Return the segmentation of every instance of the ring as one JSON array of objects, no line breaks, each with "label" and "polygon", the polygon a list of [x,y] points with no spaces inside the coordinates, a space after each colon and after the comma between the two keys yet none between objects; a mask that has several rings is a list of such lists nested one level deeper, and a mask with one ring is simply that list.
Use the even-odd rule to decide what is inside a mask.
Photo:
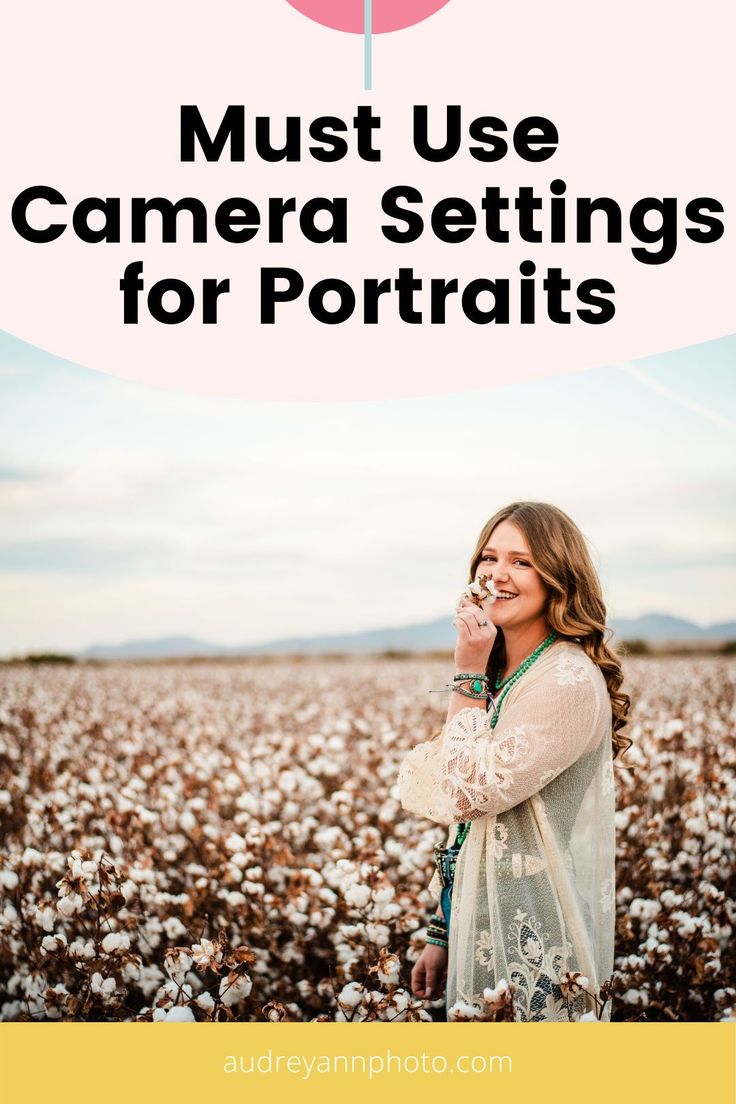
[{"label": "ring", "polygon": [[490,624],[489,620],[485,620],[478,623],[480,627],[484,627],[489,625]]}]

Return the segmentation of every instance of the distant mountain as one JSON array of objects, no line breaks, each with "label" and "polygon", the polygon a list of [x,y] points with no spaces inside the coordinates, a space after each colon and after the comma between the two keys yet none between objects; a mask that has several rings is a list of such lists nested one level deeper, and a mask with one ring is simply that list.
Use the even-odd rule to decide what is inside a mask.
[{"label": "distant mountain", "polygon": [[[452,650],[456,634],[449,618],[445,617],[429,622],[415,625],[366,631],[355,633],[285,638],[256,645],[222,646],[189,637],[174,637],[131,641],[115,645],[94,645],[79,656],[85,659],[147,659],[270,654],[344,652],[351,653],[393,651],[435,651]],[[618,639],[641,640],[654,644],[736,640],[736,622],[724,622],[705,627],[666,614],[652,613],[635,618],[614,620],[611,624]]]},{"label": "distant mountain", "polygon": [[412,626],[365,631],[357,633],[285,638],[260,644],[239,646],[217,645],[187,637],[177,637],[130,641],[115,645],[94,645],[80,654],[81,659],[125,659],[178,658],[196,656],[239,656],[265,654],[323,653],[328,652],[424,651],[453,649],[454,630],[449,619],[443,618],[436,621]]},{"label": "distant mountain", "polygon": [[708,631],[714,634],[718,639],[733,640],[736,636],[736,622],[719,622],[709,627]]},{"label": "distant mountain", "polygon": [[736,622],[725,622],[702,627],[686,620],[659,613],[653,613],[630,619],[621,618],[614,620],[611,624],[618,638],[627,640],[640,639],[650,643],[659,643],[731,640],[736,638]]},{"label": "distant mountain", "polygon": [[79,658],[107,660],[118,659],[168,658],[184,658],[194,656],[217,656],[225,654],[226,650],[217,645],[186,636],[178,637],[173,636],[155,639],[134,640],[114,645],[95,645],[82,652]]}]

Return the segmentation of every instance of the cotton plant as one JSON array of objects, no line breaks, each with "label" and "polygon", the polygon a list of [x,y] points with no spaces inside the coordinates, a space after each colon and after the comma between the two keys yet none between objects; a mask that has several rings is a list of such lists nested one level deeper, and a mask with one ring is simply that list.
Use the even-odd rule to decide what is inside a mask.
[{"label": "cotton plant", "polygon": [[502,977],[495,986],[485,988],[482,994],[472,999],[460,996],[448,1010],[447,1018],[449,1022],[512,1022],[514,1018],[514,995],[516,991],[516,985]]},{"label": "cotton plant", "polygon": [[226,934],[221,931],[215,939],[202,938],[190,946],[178,946],[168,949],[164,956],[164,966],[169,978],[158,988],[151,1008],[144,1008],[138,1019],[159,1022],[170,1019],[221,1022],[238,1018],[238,1014],[252,1005],[253,981],[249,971],[256,959],[254,952],[244,945],[229,949]]},{"label": "cotton plant", "polygon": [[[399,806],[395,775],[407,748],[431,736],[441,724],[443,705],[424,692],[446,677],[446,659],[356,659],[291,660],[32,669],[10,665],[0,668],[0,830],[6,845],[0,861],[0,1015],[1,1019],[200,1020],[385,1021],[441,1018],[445,1002],[416,1002],[409,990],[411,968],[423,949],[426,922],[438,903],[426,891],[432,872],[432,849],[445,830],[406,816]],[[607,999],[613,1020],[730,1020],[736,987],[733,825],[736,821],[736,741],[731,713],[736,669],[730,658],[626,659],[627,688],[632,699],[630,770],[615,768],[617,841],[615,974],[606,992],[587,987],[586,1023]],[[514,993],[498,979],[451,1018],[508,1016]],[[566,998],[576,1014],[586,1001],[573,989]],[[274,700],[273,682],[290,687],[288,700]]]},{"label": "cotton plant", "polygon": [[[448,1011],[448,1021],[453,1022],[515,1022],[517,983],[501,977],[495,986],[485,988],[483,993],[473,999],[459,998]],[[586,976],[577,971],[563,971],[558,978],[558,987],[569,1022],[599,1022],[610,995],[609,985],[603,985],[597,992]],[[585,994],[585,1002],[594,1006],[586,1011],[579,1009],[581,994]]]}]

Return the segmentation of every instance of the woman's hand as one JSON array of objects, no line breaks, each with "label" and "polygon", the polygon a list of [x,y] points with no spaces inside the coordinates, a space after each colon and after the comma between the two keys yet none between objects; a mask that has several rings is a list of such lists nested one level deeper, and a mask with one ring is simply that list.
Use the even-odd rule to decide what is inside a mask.
[{"label": "woman's hand", "polygon": [[[453,622],[458,632],[454,656],[457,673],[475,673],[484,672],[497,634],[497,630],[490,617],[491,600],[485,599],[482,608],[466,597],[462,596],[458,604],[458,612]],[[485,625],[480,624],[485,621]]]},{"label": "woman's hand", "polygon": [[438,999],[444,992],[448,960],[448,951],[435,944],[427,943],[420,957],[414,966],[411,975],[411,982],[412,992],[415,997],[428,1000]]}]

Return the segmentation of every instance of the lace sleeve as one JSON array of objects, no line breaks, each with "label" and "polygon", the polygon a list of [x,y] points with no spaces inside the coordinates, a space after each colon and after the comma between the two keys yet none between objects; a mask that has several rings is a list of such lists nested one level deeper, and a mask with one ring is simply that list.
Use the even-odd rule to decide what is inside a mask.
[{"label": "lace sleeve", "polygon": [[565,663],[552,670],[552,674],[521,690],[515,700],[504,709],[495,730],[490,727],[488,714],[473,706],[459,711],[433,740],[415,747],[404,759],[399,774],[399,799],[406,810],[445,824],[503,813],[536,793],[599,742],[596,734],[600,705],[600,696],[585,665]]}]

